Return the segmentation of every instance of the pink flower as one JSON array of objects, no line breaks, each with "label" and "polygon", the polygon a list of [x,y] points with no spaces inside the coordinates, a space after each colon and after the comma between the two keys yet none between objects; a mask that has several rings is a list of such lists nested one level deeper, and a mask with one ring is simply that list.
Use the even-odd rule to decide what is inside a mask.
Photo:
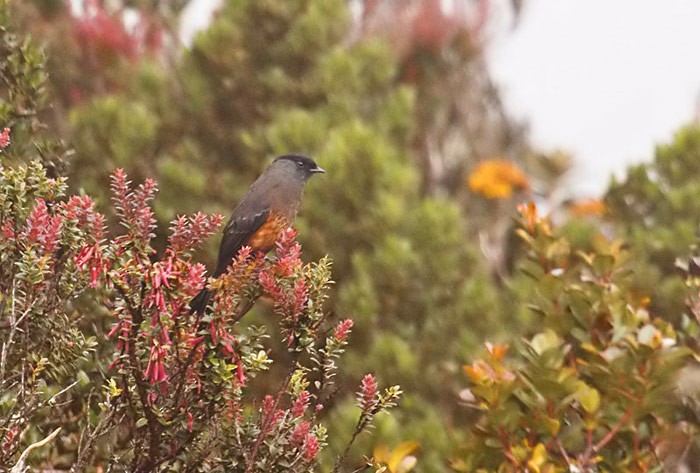
[{"label": "pink flower", "polygon": [[7,147],[11,143],[10,134],[10,128],[6,127],[5,127],[0,134],[0,149],[3,149]]},{"label": "pink flower", "polygon": [[361,384],[360,391],[358,394],[358,404],[363,411],[367,411],[371,410],[374,404],[378,388],[376,378],[371,374],[366,374],[363,378]]},{"label": "pink flower", "polygon": [[26,228],[24,236],[28,244],[39,244],[41,253],[48,254],[54,252],[58,244],[63,219],[60,215],[50,216],[44,199],[38,198],[35,206],[28,218],[26,224]]},{"label": "pink flower", "polygon": [[167,381],[167,375],[164,364],[166,353],[165,347],[156,342],[153,342],[149,359],[149,362],[145,371],[144,375],[149,382],[153,384]]},{"label": "pink flower", "polygon": [[274,408],[275,402],[274,397],[271,395],[266,395],[262,403],[262,412],[263,418],[265,418],[269,416]]},{"label": "pink flower", "polygon": [[302,417],[305,413],[310,401],[310,395],[308,391],[305,390],[300,393],[294,401],[292,405],[291,411],[294,418],[298,418]]},{"label": "pink flower", "polygon": [[[167,308],[164,294],[162,288],[152,288],[149,292],[144,299],[144,304],[148,307],[156,307],[160,313],[166,312]],[[158,321],[157,315],[152,321],[151,326],[154,327]]]},{"label": "pink flower", "polygon": [[297,315],[301,313],[306,305],[308,301],[308,297],[307,284],[305,279],[297,279],[294,284],[293,299],[293,314]]},{"label": "pink flower", "polygon": [[304,460],[308,463],[312,462],[318,454],[319,450],[319,443],[317,437],[313,433],[309,433],[306,437],[303,448],[303,452]]},{"label": "pink flower", "polygon": [[91,287],[97,287],[97,285],[100,273],[103,273],[107,271],[108,261],[101,255],[101,251],[99,243],[96,244],[83,247],[75,258],[74,257],[76,265],[79,270],[83,270],[87,267],[89,268],[91,276]]},{"label": "pink flower", "polygon": [[111,17],[96,0],[89,0],[85,2],[83,16],[75,18],[75,31],[79,44],[84,48],[91,48],[104,54],[109,53],[126,57],[130,59],[136,59],[138,45],[134,37],[130,36],[122,22],[117,18]]},{"label": "pink flower", "polygon": [[292,431],[291,436],[290,443],[294,446],[302,446],[310,430],[310,426],[309,422],[304,421],[296,425]]},{"label": "pink flower", "polygon": [[245,386],[246,382],[247,379],[244,371],[242,359],[241,361],[240,357],[239,357],[236,364],[236,369],[237,379],[240,386]]},{"label": "pink flower", "polygon": [[94,241],[100,241],[104,235],[105,219],[104,215],[94,210],[94,203],[89,196],[72,196],[68,201],[59,204],[62,213],[67,220],[76,222],[79,228],[89,233]]},{"label": "pink flower", "polygon": [[0,440],[2,440],[2,444],[0,444],[0,449],[4,453],[8,452],[12,446],[20,431],[20,428],[17,424],[6,431],[5,435],[2,437],[0,437]]},{"label": "pink flower", "polygon": [[354,323],[352,319],[347,319],[338,323],[334,331],[334,335],[333,335],[335,339],[341,342],[345,340],[350,332],[352,327],[353,327]]},{"label": "pink flower", "polygon": [[176,254],[182,253],[189,248],[196,246],[205,239],[213,234],[218,226],[220,226],[223,220],[223,215],[217,215],[209,216],[201,213],[197,213],[192,216],[179,216],[176,220],[171,223],[169,240],[172,251]]},{"label": "pink flower", "polygon": [[0,232],[2,233],[3,239],[8,240],[12,240],[15,238],[15,234],[12,221],[6,221],[2,226]]},{"label": "pink flower", "polygon": [[282,289],[277,283],[274,277],[269,272],[265,271],[260,273],[259,277],[259,281],[263,289],[275,302],[280,301],[283,297],[282,293]]}]

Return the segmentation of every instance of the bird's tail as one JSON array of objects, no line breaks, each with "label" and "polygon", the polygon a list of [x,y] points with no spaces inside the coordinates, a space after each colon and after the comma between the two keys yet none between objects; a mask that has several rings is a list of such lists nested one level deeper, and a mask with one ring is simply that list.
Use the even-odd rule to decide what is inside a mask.
[{"label": "bird's tail", "polygon": [[203,315],[210,300],[212,294],[210,290],[206,288],[204,288],[191,300],[190,305],[190,313],[193,314]]}]

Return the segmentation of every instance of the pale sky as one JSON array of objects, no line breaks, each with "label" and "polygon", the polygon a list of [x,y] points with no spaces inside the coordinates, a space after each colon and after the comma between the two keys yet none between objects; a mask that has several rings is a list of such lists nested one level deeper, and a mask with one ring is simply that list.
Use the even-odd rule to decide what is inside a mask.
[{"label": "pale sky", "polygon": [[[560,148],[572,152],[576,165],[569,175],[569,191],[576,196],[597,196],[606,188],[611,173],[621,174],[627,164],[652,159],[655,144],[669,141],[677,129],[695,117],[700,99],[700,0],[524,0],[524,10],[518,26],[513,32],[506,27],[509,0],[494,0],[496,18],[488,45],[488,54],[492,75],[501,87],[506,105],[512,114],[529,122],[533,144],[545,150]],[[191,4],[183,26],[183,36],[189,37],[195,29],[204,27],[213,8],[221,0],[197,0]]]},{"label": "pale sky", "polygon": [[490,63],[492,72],[502,89],[507,107],[516,116],[530,120],[532,143],[545,149],[562,148],[573,153],[577,165],[569,177],[572,193],[581,196],[594,196],[605,190],[612,172],[620,174],[627,164],[652,159],[655,144],[668,142],[678,128],[695,118],[700,90],[700,0],[525,0],[525,9],[517,29],[510,34],[494,33],[490,43]]}]

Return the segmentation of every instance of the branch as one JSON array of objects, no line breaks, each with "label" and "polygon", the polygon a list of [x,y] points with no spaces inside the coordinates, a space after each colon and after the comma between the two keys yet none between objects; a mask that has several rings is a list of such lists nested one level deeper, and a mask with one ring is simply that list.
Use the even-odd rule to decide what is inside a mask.
[{"label": "branch", "polygon": [[78,381],[76,381],[71,384],[52,396],[47,402],[48,405],[53,406],[55,403],[58,397],[65,393],[71,389],[78,384]]},{"label": "branch", "polygon": [[10,473],[24,473],[29,469],[25,465],[28,457],[31,452],[36,449],[44,446],[50,442],[59,434],[62,429],[58,427],[50,434],[42,440],[34,443],[28,446],[21,455],[17,463],[10,471]]},{"label": "branch", "polygon": [[245,459],[247,464],[246,466],[245,473],[251,473],[255,466],[255,461],[260,447],[263,441],[275,411],[279,405],[282,397],[289,385],[289,383],[294,372],[297,368],[298,352],[296,352],[293,357],[291,364],[291,368],[279,388],[276,396],[274,404],[270,412],[266,418],[262,419],[262,423],[260,432],[250,454]]},{"label": "branch", "polygon": [[629,407],[614,427],[593,447],[593,451],[597,453],[599,451],[609,443],[617,433],[629,420],[633,412],[633,408]]}]

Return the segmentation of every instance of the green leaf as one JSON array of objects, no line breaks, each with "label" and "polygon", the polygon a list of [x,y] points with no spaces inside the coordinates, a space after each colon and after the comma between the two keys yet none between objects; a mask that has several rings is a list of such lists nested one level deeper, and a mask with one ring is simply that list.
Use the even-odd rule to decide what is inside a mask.
[{"label": "green leaf", "polygon": [[538,334],[534,336],[530,343],[530,345],[533,349],[538,355],[542,355],[546,351],[552,348],[557,348],[562,345],[562,341],[553,330],[545,330],[547,331]]},{"label": "green leaf", "polygon": [[592,267],[596,274],[600,276],[607,274],[612,270],[615,264],[615,258],[610,255],[603,255],[599,254],[594,257]]},{"label": "green leaf", "polygon": [[592,414],[596,412],[600,405],[600,394],[596,389],[588,385],[582,381],[578,381],[576,389],[576,398],[586,412]]}]

